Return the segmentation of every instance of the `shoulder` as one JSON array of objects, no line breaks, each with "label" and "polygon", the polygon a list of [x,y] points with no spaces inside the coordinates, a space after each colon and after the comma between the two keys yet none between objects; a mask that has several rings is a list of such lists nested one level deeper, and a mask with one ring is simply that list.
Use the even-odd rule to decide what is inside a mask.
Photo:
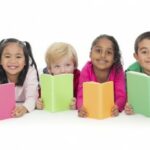
[{"label": "shoulder", "polygon": [[129,66],[126,71],[126,72],[129,71],[133,71],[142,72],[142,68],[138,62],[135,62]]},{"label": "shoulder", "polygon": [[90,61],[88,61],[83,67],[81,71],[81,73],[91,71],[93,67],[92,62]]},{"label": "shoulder", "polygon": [[79,76],[80,74],[80,70],[79,69],[75,69],[73,73],[75,77],[76,76]]},{"label": "shoulder", "polygon": [[92,62],[90,61],[88,61],[83,68],[80,74],[80,79],[82,79],[84,81],[97,81],[97,78],[94,71]]},{"label": "shoulder", "polygon": [[29,66],[29,68],[27,74],[36,73],[36,70],[34,66]]},{"label": "shoulder", "polygon": [[26,81],[34,79],[34,78],[37,79],[37,72],[34,66],[29,66],[29,67],[26,77]]},{"label": "shoulder", "polygon": [[116,67],[112,67],[111,71],[110,72],[110,76],[112,76],[116,77],[121,76],[125,74],[125,70],[124,72],[122,65],[119,69],[116,69]]}]

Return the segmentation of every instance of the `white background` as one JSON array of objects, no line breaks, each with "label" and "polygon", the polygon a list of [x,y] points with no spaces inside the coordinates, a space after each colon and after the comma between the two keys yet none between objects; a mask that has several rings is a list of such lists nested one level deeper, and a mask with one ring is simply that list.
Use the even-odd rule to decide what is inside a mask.
[{"label": "white background", "polygon": [[[132,55],[134,51],[134,41],[138,35],[150,29],[150,22],[149,17],[150,11],[150,4],[149,0],[69,0],[0,0],[0,39],[13,37],[30,42],[39,69],[41,69],[45,66],[44,55],[47,48],[51,43],[60,41],[69,43],[73,45],[77,51],[79,58],[79,66],[80,70],[82,67],[89,58],[90,47],[93,40],[100,34],[109,34],[114,36],[117,40],[121,49],[125,70],[134,60]],[[149,149],[150,123],[150,119],[140,115],[128,116],[122,114],[116,118],[111,118],[104,120],[95,120],[78,118],[76,112],[68,112],[53,114],[49,114],[43,111],[35,111],[30,114],[26,114],[23,118],[0,121],[0,149],[9,150],[26,150],[33,149],[37,150],[46,149],[60,150],[89,149],[113,149],[117,150],[136,149]]]},{"label": "white background", "polygon": [[148,31],[150,22],[149,19],[149,0],[79,0],[22,0],[0,0],[0,39],[12,37],[17,38],[23,40],[29,41],[33,49],[33,52],[38,65],[39,69],[43,68],[45,65],[44,57],[47,47],[54,42],[60,41],[67,42],[73,45],[77,51],[79,58],[79,66],[80,70],[82,67],[89,58],[89,53],[92,41],[100,34],[108,34],[112,35],[117,39],[121,49],[124,63],[125,70],[129,64],[134,61],[133,56],[132,57],[133,52],[134,42],[137,36],[143,32]]}]

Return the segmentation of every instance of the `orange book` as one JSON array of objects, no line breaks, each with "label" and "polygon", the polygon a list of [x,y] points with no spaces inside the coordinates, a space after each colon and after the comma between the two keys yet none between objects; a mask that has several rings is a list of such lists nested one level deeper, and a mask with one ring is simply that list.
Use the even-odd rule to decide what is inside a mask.
[{"label": "orange book", "polygon": [[114,105],[114,92],[113,81],[109,81],[104,83],[100,83],[91,81],[92,82],[84,82],[83,85],[83,105],[85,108],[88,114],[88,117],[91,118],[101,119],[109,117],[111,117],[111,110]]}]

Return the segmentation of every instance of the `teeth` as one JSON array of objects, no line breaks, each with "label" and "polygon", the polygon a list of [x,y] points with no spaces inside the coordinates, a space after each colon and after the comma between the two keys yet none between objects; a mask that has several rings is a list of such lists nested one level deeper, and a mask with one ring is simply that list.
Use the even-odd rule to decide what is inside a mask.
[{"label": "teeth", "polygon": [[9,66],[10,69],[16,69],[18,67],[14,66]]},{"label": "teeth", "polygon": [[101,61],[97,61],[102,64],[106,63],[106,61],[104,60],[99,60]]}]

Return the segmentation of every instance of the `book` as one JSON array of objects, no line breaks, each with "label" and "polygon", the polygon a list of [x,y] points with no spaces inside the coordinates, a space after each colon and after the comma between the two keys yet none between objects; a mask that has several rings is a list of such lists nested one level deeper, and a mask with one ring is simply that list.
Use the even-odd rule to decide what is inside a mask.
[{"label": "book", "polygon": [[0,120],[4,119],[11,118],[11,115],[12,111],[15,107],[15,87],[14,83],[8,83],[4,84],[0,84]]},{"label": "book", "polygon": [[109,81],[104,83],[100,83],[91,81],[92,82],[84,82],[83,85],[83,105],[87,112],[89,118],[102,119],[109,117],[111,117],[111,112],[112,108],[114,105],[114,92],[113,81]]},{"label": "book", "polygon": [[41,97],[43,101],[44,105],[44,109],[50,112],[55,112],[69,110],[69,107],[72,101],[73,97],[73,74],[65,74],[53,75],[47,74],[43,74],[40,76],[41,92]]},{"label": "book", "polygon": [[143,73],[133,71],[129,71],[126,73],[127,79],[127,95],[128,103],[132,106],[135,113],[138,113],[143,115],[148,116],[150,117],[150,76],[147,75]]}]

